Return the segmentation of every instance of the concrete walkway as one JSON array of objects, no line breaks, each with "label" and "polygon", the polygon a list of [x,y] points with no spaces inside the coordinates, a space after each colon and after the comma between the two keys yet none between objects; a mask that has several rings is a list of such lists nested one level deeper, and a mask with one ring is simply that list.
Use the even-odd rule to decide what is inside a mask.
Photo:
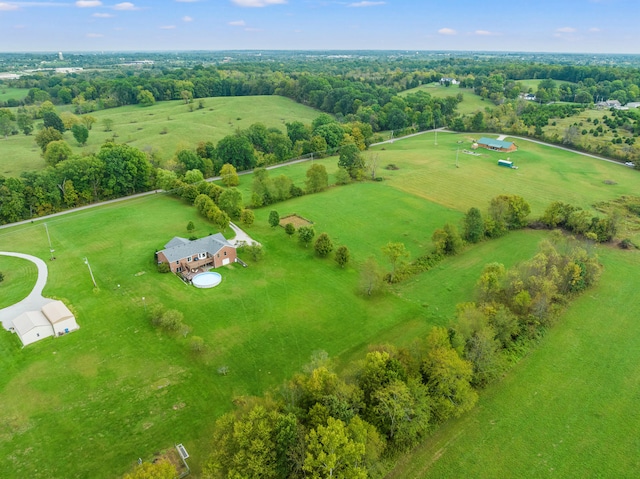
[{"label": "concrete walkway", "polygon": [[39,258],[25,254],[10,252],[0,252],[0,255],[17,257],[31,261],[36,264],[38,271],[38,277],[35,285],[33,289],[25,299],[13,305],[0,310],[0,321],[5,329],[9,330],[13,325],[13,320],[23,313],[29,311],[40,311],[43,306],[54,300],[42,297],[42,292],[46,284],[48,275],[48,269],[46,263]]},{"label": "concrete walkway", "polygon": [[244,245],[261,245],[260,243],[254,240],[245,232],[236,225],[234,223],[230,223],[230,226],[236,235],[235,238],[229,241],[232,244],[237,247]]}]

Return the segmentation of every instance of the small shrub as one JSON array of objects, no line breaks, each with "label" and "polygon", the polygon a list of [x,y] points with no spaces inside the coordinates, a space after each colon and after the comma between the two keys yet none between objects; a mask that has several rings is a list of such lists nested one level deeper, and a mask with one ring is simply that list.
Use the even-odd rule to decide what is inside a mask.
[{"label": "small shrub", "polygon": [[395,164],[388,164],[385,168],[385,169],[390,170],[397,170],[400,168]]},{"label": "small shrub", "polygon": [[0,282],[4,281],[4,275],[1,271],[0,274]]},{"label": "small shrub", "polygon": [[164,274],[164,273],[168,273],[172,270],[170,270],[170,265],[167,263],[161,263],[157,265],[157,268],[158,272]]},{"label": "small shrub", "polygon": [[189,348],[192,352],[197,353],[202,353],[205,349],[205,344],[204,339],[198,336],[194,336],[190,338],[189,343]]}]

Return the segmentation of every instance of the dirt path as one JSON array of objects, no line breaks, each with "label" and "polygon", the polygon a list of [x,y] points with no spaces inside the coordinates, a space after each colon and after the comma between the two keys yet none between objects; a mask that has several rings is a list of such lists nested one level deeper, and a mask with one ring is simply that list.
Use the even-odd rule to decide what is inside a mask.
[{"label": "dirt path", "polygon": [[26,298],[19,302],[13,305],[0,310],[0,321],[5,329],[7,330],[13,326],[13,320],[23,313],[29,311],[39,311],[47,304],[54,300],[42,297],[42,292],[46,284],[48,275],[48,269],[46,263],[39,258],[26,254],[11,252],[0,252],[0,255],[17,257],[31,261],[37,266],[38,272],[38,277],[35,286]]}]

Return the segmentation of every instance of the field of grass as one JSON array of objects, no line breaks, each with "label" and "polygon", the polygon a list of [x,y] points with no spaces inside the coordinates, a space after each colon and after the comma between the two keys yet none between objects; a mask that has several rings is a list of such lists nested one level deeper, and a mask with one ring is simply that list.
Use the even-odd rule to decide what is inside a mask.
[{"label": "field of grass", "polygon": [[[531,89],[534,93],[537,89],[542,79],[526,79],[524,80],[516,80],[516,82],[525,88],[525,90]],[[554,80],[557,86],[564,84],[572,84],[572,82],[558,80]]]},{"label": "field of grass", "polygon": [[[286,98],[277,96],[256,96],[252,97],[220,97],[204,99],[204,109],[198,109],[198,100],[193,104],[194,110],[189,112],[189,106],[180,101],[160,102],[148,108],[136,105],[98,111],[91,113],[97,120],[92,129],[86,146],[80,148],[70,132],[63,134],[76,155],[95,153],[105,141],[116,135],[116,142],[126,143],[146,151],[155,151],[160,159],[165,161],[172,158],[178,148],[194,148],[201,141],[212,141],[215,145],[222,137],[261,121],[268,127],[276,127],[286,132],[285,123],[298,120],[308,124],[318,115],[317,111]],[[32,136],[20,135],[0,139],[0,174],[7,176],[17,176],[23,171],[32,171],[44,168],[45,163]],[[113,120],[112,131],[106,132],[102,123],[105,118]]]},{"label": "field of grass", "polygon": [[463,100],[458,106],[456,110],[463,114],[473,113],[479,110],[483,111],[487,107],[493,107],[491,103],[484,100],[478,95],[475,94],[472,89],[465,89],[461,88],[457,85],[453,85],[449,87],[444,86],[437,83],[431,83],[401,92],[398,96],[405,96],[420,91],[424,91],[436,98],[444,98],[448,96],[456,96],[461,92],[463,96]]},{"label": "field of grass", "polygon": [[[80,331],[20,350],[18,338],[8,333],[0,334],[0,398],[3,408],[0,454],[10,459],[0,464],[2,474],[36,477],[111,477],[126,470],[139,457],[148,458],[157,450],[183,441],[192,455],[196,471],[207,450],[207,439],[214,418],[230,408],[234,396],[257,394],[291,376],[318,349],[327,350],[331,356],[348,357],[363,351],[368,344],[394,339],[405,321],[413,321],[416,334],[425,334],[430,323],[424,320],[425,308],[396,292],[368,301],[356,294],[358,280],[357,263],[390,241],[403,241],[415,255],[425,248],[434,227],[459,218],[461,213],[421,200],[383,184],[357,184],[277,205],[280,212],[295,212],[314,220],[318,231],[326,231],[337,241],[351,247],[356,263],[342,271],[330,259],[320,260],[285,235],[281,228],[267,227],[268,208],[258,210],[256,223],[248,232],[263,242],[268,255],[263,262],[245,269],[233,266],[222,269],[223,283],[214,290],[200,290],[187,286],[173,276],[156,274],[152,254],[174,235],[186,234],[186,224],[192,219],[200,236],[215,231],[181,201],[158,195],[68,215],[47,221],[58,260],[50,264],[50,280],[43,294],[65,299],[78,314]],[[185,338],[168,336],[153,329],[145,318],[145,309],[156,304],[181,310],[194,335],[203,337],[209,349],[202,356],[191,353]],[[0,231],[0,248],[47,256],[48,246],[43,225],[36,223]],[[537,239],[524,235],[514,243],[528,245],[520,249],[524,259]],[[82,259],[88,257],[100,289],[93,292],[89,273]],[[231,369],[228,376],[217,375],[217,368],[226,364]],[[507,251],[495,250],[495,260],[507,260]],[[422,291],[425,298],[438,295],[435,291]],[[472,250],[466,260],[477,263]],[[468,278],[465,292],[476,278]],[[74,458],[79,454],[84,458],[79,464]]]},{"label": "field of grass", "polygon": [[27,89],[6,87],[0,84],[0,102],[5,102],[11,99],[20,100],[24,99],[27,95],[29,90]]},{"label": "field of grass", "polygon": [[[476,150],[482,155],[478,157],[462,153],[462,149],[471,149],[470,134],[439,133],[435,147],[433,132],[373,148],[379,154],[382,167],[393,162],[400,168],[394,171],[381,169],[380,173],[392,186],[448,207],[463,211],[474,206],[486,208],[490,199],[498,194],[517,194],[523,197],[530,203],[533,215],[540,215],[551,202],[558,199],[587,209],[595,202],[631,194],[637,194],[638,172],[622,165],[603,161],[522,140],[516,140],[519,150],[508,154],[481,149]],[[497,166],[497,160],[509,157],[520,169],[514,170]],[[605,184],[604,180],[611,180],[617,184]],[[456,150],[458,154],[458,168],[456,168]]]},{"label": "field of grass", "polygon": [[640,252],[627,252],[601,249],[605,270],[598,286],[577,300],[531,354],[523,360],[499,383],[492,386],[482,394],[479,404],[471,413],[446,425],[412,455],[406,457],[388,477],[408,479],[416,478],[469,477],[477,478],[514,477],[545,478],[634,477],[639,466],[637,432],[640,427],[637,392],[640,380],[638,339],[640,335],[640,304],[637,300],[638,272],[640,265]]},{"label": "field of grass", "polygon": [[[381,166],[395,162],[398,171],[379,170],[385,181],[342,186],[256,210],[256,223],[246,231],[265,245],[266,259],[245,269],[233,264],[220,270],[224,282],[212,291],[188,287],[174,276],[156,273],[152,254],[175,235],[187,235],[186,224],[193,220],[199,237],[217,231],[182,201],[159,194],[62,216],[47,221],[57,259],[50,264],[50,280],[43,294],[63,299],[76,311],[81,330],[63,338],[49,339],[21,350],[17,336],[0,333],[0,457],[0,473],[6,477],[76,477],[111,478],[128,470],[139,458],[150,459],[155,452],[181,441],[188,448],[196,477],[207,452],[213,420],[232,407],[233,397],[259,394],[285,380],[301,368],[314,350],[322,349],[343,362],[360,356],[372,342],[403,344],[426,334],[433,324],[446,324],[457,302],[468,301],[481,268],[494,260],[510,265],[530,257],[546,232],[522,231],[476,246],[393,288],[384,295],[368,300],[358,295],[358,265],[371,254],[380,257],[380,247],[390,241],[403,241],[414,257],[428,250],[432,231],[446,222],[457,223],[468,206],[485,207],[491,197],[504,192],[524,195],[538,215],[553,198],[584,206],[634,191],[637,171],[528,143],[510,155],[521,168],[513,171],[495,166],[499,153],[483,152],[482,158],[459,154],[459,168],[455,167],[455,149],[469,147],[465,135],[439,134],[436,148],[431,133],[377,148]],[[613,288],[587,294],[570,312],[593,295],[598,300],[581,310],[590,320],[624,335],[614,309],[633,299],[638,254],[605,252],[606,272],[600,287]],[[317,232],[327,231],[336,243],[350,247],[354,261],[342,271],[331,259],[320,260],[284,234],[282,228],[269,228],[267,218],[271,208],[283,215],[296,213],[313,221]],[[47,259],[50,250],[42,222],[0,230],[0,250],[19,251]],[[145,313],[158,304],[181,311],[191,331],[186,337],[159,332],[151,326]],[[605,353],[594,356],[575,350],[591,366],[591,375],[614,373],[610,379],[626,391],[636,383],[625,383],[622,369],[597,370]],[[501,383],[492,387],[472,415],[485,411],[484,405],[523,370],[535,352]],[[579,342],[585,347],[599,331],[580,324],[574,326],[569,351]],[[24,295],[34,280],[33,270],[0,285],[14,289]],[[284,172],[302,186],[308,163],[272,170],[272,177]],[[202,337],[208,349],[200,355],[189,351],[188,342],[193,335]],[[610,274],[628,282],[618,297],[614,286],[608,286]],[[83,257],[88,257],[100,289],[94,291]],[[554,365],[547,360],[535,374],[553,376]],[[240,187],[247,199],[252,177],[242,176]],[[0,257],[0,271],[22,269]],[[320,160],[330,172],[335,171],[336,158]],[[635,335],[628,334],[620,345],[631,349]],[[454,422],[442,429],[464,437]],[[221,365],[230,367],[227,377],[216,373]],[[432,457],[428,454],[409,461],[418,464]],[[527,383],[537,385],[542,379],[531,374]],[[499,422],[505,412],[498,409],[492,418]],[[619,182],[611,187],[601,183],[604,178]],[[610,305],[600,299],[609,295],[616,298]],[[636,258],[627,267],[624,258]],[[558,419],[549,413],[549,424]],[[639,312],[629,307],[629,316]]]},{"label": "field of grass", "polygon": [[[549,122],[549,125],[543,128],[545,135],[552,137],[557,134],[560,139],[564,138],[566,130],[571,126],[576,124],[580,134],[577,139],[578,146],[585,148],[590,147],[592,151],[596,151],[596,147],[607,145],[614,151],[623,155],[628,148],[627,144],[612,144],[611,141],[615,137],[613,131],[602,122],[604,116],[611,116],[611,112],[605,109],[603,110],[594,108],[583,111],[577,115],[561,119],[554,119]],[[604,131],[596,137],[591,132],[584,135],[581,134],[582,130],[587,130],[587,132],[596,128],[601,125]],[[633,134],[621,128],[617,129],[618,136],[624,140],[626,137],[633,137]],[[599,120],[599,124],[594,126],[593,122],[595,119]]]},{"label": "field of grass", "polygon": [[0,255],[0,271],[4,276],[4,281],[0,282],[0,309],[11,305],[25,298],[29,293],[35,284],[37,277],[37,269],[34,263],[20,258],[5,256]]}]

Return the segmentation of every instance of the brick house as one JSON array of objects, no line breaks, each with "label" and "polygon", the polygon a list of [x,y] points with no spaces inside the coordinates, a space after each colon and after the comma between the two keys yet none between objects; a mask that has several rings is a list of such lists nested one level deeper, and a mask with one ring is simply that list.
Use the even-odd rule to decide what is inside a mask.
[{"label": "brick house", "polygon": [[235,262],[237,258],[236,248],[232,245],[226,239],[221,233],[219,233],[195,240],[189,240],[185,238],[175,237],[165,245],[165,249],[156,253],[157,263],[168,263],[173,273],[187,273],[192,272],[200,268],[215,268]]}]

